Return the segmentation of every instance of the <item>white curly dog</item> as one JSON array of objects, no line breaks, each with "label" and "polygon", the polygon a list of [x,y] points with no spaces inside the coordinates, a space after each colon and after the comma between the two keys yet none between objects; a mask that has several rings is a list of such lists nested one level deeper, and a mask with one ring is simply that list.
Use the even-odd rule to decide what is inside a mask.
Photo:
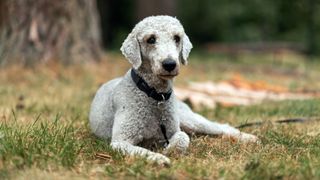
[{"label": "white curly dog", "polygon": [[169,164],[171,160],[164,155],[150,150],[153,147],[157,148],[164,147],[164,154],[174,149],[183,152],[188,148],[190,139],[186,133],[190,134],[192,133],[214,135],[223,135],[237,139],[246,142],[257,142],[258,138],[253,135],[243,133],[227,124],[221,124],[210,121],[200,115],[193,112],[187,105],[176,98],[172,92],[173,78],[179,74],[180,64],[186,65],[188,56],[192,47],[192,45],[184,31],[183,27],[177,19],[169,16],[152,16],[144,19],[136,25],[123,43],[121,49],[123,54],[133,66],[123,77],[112,80],[104,84],[97,92],[93,100],[89,117],[91,129],[96,136],[106,139],[111,139],[111,145],[113,149],[119,150],[125,154],[143,156],[149,160],[161,164]]}]

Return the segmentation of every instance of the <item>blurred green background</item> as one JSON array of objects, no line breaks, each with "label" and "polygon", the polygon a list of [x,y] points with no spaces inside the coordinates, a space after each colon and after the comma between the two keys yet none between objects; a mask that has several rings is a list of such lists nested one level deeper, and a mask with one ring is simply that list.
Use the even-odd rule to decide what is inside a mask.
[{"label": "blurred green background", "polygon": [[319,54],[320,42],[320,0],[216,0],[165,0],[161,1],[157,0],[98,0],[98,6],[102,28],[102,34],[104,47],[111,49],[118,49],[125,38],[135,24],[144,17],[151,15],[166,14],[176,16],[183,24],[188,35],[196,48],[210,48],[219,51],[222,45],[236,49],[242,48],[254,51],[280,49],[284,48],[309,54]]}]

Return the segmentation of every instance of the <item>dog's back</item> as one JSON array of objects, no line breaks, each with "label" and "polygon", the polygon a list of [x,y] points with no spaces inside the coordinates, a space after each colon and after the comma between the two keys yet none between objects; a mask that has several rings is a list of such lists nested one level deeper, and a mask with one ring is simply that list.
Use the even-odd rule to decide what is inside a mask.
[{"label": "dog's back", "polygon": [[91,105],[91,108],[89,116],[90,126],[93,133],[99,137],[102,138],[106,139],[107,138],[111,138],[113,122],[114,118],[114,114],[112,106],[112,99],[114,91],[114,90],[122,79],[123,78],[116,78],[102,85],[97,92]]}]

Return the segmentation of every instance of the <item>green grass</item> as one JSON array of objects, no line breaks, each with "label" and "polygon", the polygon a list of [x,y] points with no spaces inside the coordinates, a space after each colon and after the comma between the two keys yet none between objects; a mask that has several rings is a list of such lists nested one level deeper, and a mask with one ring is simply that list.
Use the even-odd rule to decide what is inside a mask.
[{"label": "green grass", "polygon": [[[282,125],[276,125],[269,122],[279,119],[298,117],[320,117],[320,99],[274,102],[265,102],[261,104],[252,106],[226,107],[219,106],[215,110],[209,109],[204,109],[198,112],[209,118],[221,122],[227,122],[235,126],[246,122],[259,121],[267,122],[261,126],[245,128],[241,130],[257,135],[261,140],[261,144],[242,144],[215,137],[203,136],[192,136],[190,147],[185,155],[171,154],[172,165],[168,167],[159,166],[147,163],[145,159],[137,157],[127,157],[118,152],[112,150],[106,141],[97,138],[91,134],[88,125],[88,114],[91,101],[96,90],[101,83],[124,73],[129,66],[119,55],[114,54],[105,61],[98,65],[82,65],[64,68],[58,65],[46,66],[38,66],[34,69],[23,69],[19,67],[12,67],[0,70],[0,179],[34,179],[107,178],[172,179],[216,179],[220,178],[231,179],[320,179],[320,122],[315,121],[306,123]],[[219,80],[228,78],[234,73],[240,73],[245,77],[252,80],[262,80],[295,89],[318,89],[320,85],[319,79],[320,75],[319,69],[320,63],[310,62],[298,56],[286,56],[280,63],[266,55],[254,55],[240,56],[235,60],[226,56],[196,55],[191,57],[190,66],[184,68],[176,83],[182,86],[190,80]],[[110,158],[102,159],[97,157],[96,153],[110,154]]]}]

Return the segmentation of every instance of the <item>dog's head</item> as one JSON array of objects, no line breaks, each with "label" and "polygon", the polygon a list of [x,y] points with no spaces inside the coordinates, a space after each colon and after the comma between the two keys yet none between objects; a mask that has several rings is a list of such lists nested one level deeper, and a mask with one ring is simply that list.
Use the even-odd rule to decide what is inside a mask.
[{"label": "dog's head", "polygon": [[121,50],[123,54],[129,61],[135,69],[143,68],[148,68],[156,75],[163,79],[171,79],[179,74],[180,62],[185,65],[187,64],[187,59],[191,50],[192,45],[181,24],[178,19],[168,16],[152,16],[144,19],[137,24],[122,44]]}]

